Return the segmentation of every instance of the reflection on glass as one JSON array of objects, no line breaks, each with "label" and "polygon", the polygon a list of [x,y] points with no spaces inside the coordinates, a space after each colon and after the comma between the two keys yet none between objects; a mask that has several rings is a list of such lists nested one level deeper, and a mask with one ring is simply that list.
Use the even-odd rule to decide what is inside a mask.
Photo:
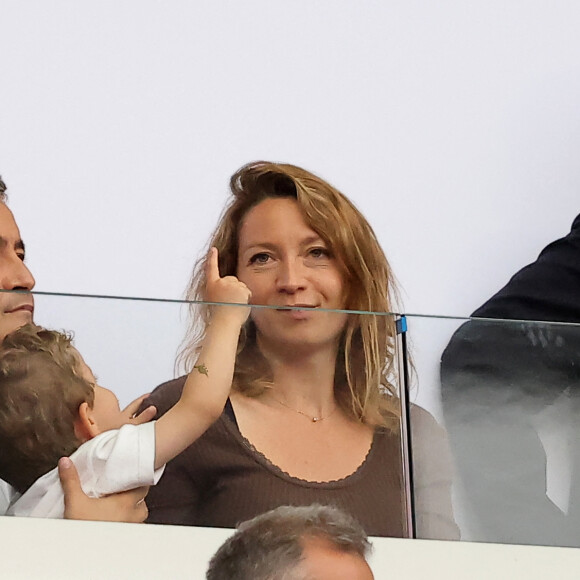
[{"label": "reflection on glass", "polygon": [[[414,346],[418,401],[445,425],[449,435],[455,472],[454,509],[463,540],[567,546],[580,546],[578,478],[578,401],[576,390],[580,374],[580,329],[579,325],[473,319],[469,321],[410,316],[409,333]],[[425,442],[425,437],[413,424],[412,437],[414,451]],[[417,537],[432,537],[428,528],[417,520]],[[422,461],[414,452],[414,471],[422,469]],[[415,487],[416,503],[420,503],[421,490]],[[443,458],[441,467],[448,471],[447,458]],[[439,458],[426,458],[436,463]]]}]

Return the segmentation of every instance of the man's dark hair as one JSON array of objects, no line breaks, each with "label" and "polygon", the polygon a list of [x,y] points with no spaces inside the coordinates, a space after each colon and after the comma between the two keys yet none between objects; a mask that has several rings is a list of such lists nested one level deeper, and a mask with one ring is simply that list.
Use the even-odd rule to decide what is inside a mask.
[{"label": "man's dark hair", "polygon": [[7,197],[6,190],[7,189],[6,185],[0,175],[0,202],[4,203],[7,201]]}]

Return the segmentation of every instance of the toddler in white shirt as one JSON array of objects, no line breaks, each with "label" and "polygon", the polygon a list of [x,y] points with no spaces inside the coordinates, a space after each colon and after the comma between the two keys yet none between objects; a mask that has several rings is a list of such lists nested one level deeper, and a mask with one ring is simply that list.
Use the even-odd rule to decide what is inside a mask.
[{"label": "toddler in white shirt", "polygon": [[[97,384],[93,373],[73,346],[68,335],[29,324],[7,336],[0,347],[0,476],[17,491],[7,514],[58,518],[64,515],[64,499],[56,467],[60,457],[70,456],[78,470],[84,492],[94,497],[157,483],[165,464],[194,442],[221,414],[230,391],[240,330],[249,314],[249,308],[242,306],[215,306],[197,363],[187,379],[180,400],[159,420],[141,425],[128,424],[113,393]],[[217,250],[213,247],[206,262],[206,299],[211,302],[247,304],[251,293],[244,283],[231,276],[219,278]]]}]

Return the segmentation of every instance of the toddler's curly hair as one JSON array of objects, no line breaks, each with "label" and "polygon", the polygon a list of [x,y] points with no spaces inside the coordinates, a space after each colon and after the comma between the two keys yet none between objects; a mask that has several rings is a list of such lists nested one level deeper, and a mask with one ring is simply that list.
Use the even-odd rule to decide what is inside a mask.
[{"label": "toddler's curly hair", "polygon": [[79,355],[72,345],[71,335],[28,324],[7,336],[0,346],[0,477],[21,493],[25,492],[37,479],[57,466],[58,460],[72,453],[82,444],[75,433],[75,423],[80,405],[85,401],[92,407],[94,400],[94,386],[81,376]]}]

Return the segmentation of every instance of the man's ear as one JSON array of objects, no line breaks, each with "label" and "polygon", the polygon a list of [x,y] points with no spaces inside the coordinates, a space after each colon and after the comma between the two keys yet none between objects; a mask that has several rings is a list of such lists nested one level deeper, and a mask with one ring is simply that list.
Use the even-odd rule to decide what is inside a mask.
[{"label": "man's ear", "polygon": [[84,442],[90,440],[100,433],[100,430],[93,415],[93,411],[86,401],[79,406],[78,412],[78,416],[74,424],[74,428],[75,434],[80,441]]}]

